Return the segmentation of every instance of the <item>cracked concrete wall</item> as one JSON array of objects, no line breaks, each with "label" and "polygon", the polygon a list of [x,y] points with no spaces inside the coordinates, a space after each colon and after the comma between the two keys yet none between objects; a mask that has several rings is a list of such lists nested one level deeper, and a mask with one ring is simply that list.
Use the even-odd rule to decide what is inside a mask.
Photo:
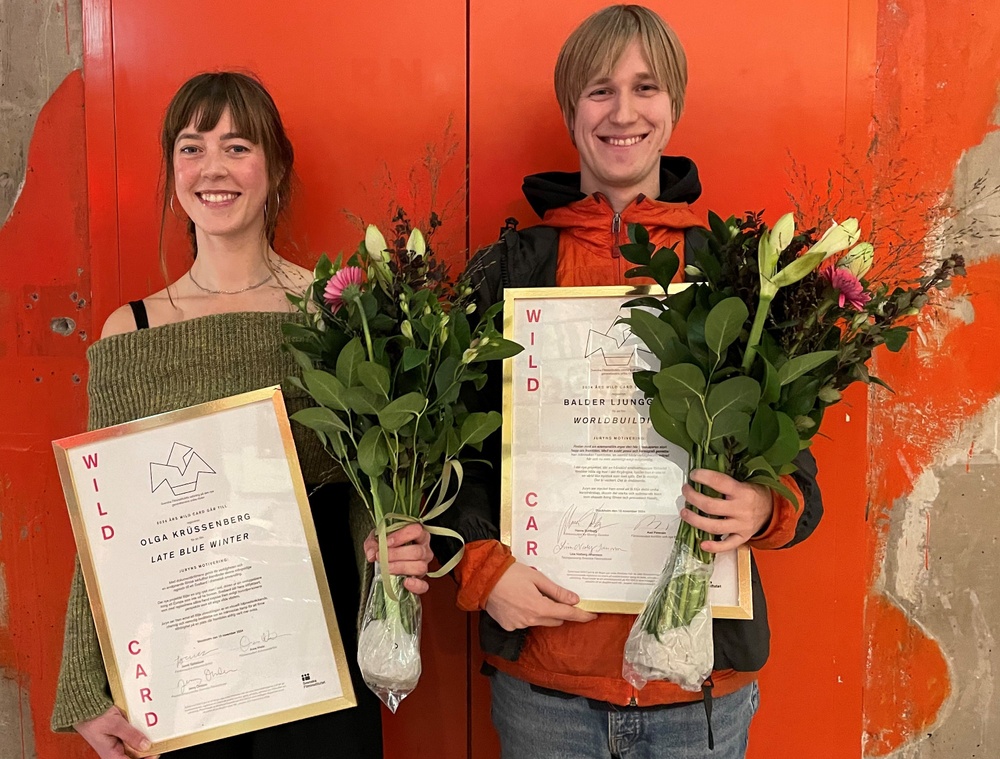
[{"label": "cracked concrete wall", "polygon": [[[901,759],[995,758],[1000,752],[1000,695],[996,676],[1000,673],[1000,650],[996,646],[1000,630],[1000,518],[996,497],[1000,489],[1000,398],[994,398],[980,413],[962,421],[953,435],[942,447],[933,464],[921,472],[910,495],[896,504],[892,511],[882,582],[885,591],[941,648],[949,670],[952,689],[933,726],[922,736],[892,755]],[[963,209],[953,224],[962,233],[956,244],[972,267],[1000,254],[997,230],[1000,223],[1000,131],[993,131],[965,154],[955,169],[953,192],[955,206]],[[962,322],[976,318],[968,301],[959,304]],[[993,120],[1000,127],[1000,106]]]},{"label": "cracked concrete wall", "polygon": [[27,164],[28,145],[39,111],[68,73],[82,66],[82,0],[0,0],[0,227],[6,220],[23,185]]},{"label": "cracked concrete wall", "polygon": [[[56,89],[70,73],[82,66],[82,3],[78,0],[0,0],[0,228],[8,220],[24,184],[28,167],[28,149],[40,111]],[[19,669],[5,667],[0,670],[0,757],[7,759],[34,759],[37,755],[34,734],[38,722],[47,723],[47,715],[32,715],[29,676]],[[16,608],[9,608],[8,568],[0,561],[0,641],[10,633],[11,615],[18,613]],[[7,528],[8,539],[13,539],[11,524]]]}]

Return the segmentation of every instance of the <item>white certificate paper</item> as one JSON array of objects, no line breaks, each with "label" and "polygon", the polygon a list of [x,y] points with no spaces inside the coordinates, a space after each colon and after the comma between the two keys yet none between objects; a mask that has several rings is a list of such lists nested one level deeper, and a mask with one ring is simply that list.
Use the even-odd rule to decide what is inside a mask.
[{"label": "white certificate paper", "polygon": [[280,389],[267,389],[56,441],[54,445],[114,701],[152,741],[154,754],[356,705]]},{"label": "white certificate paper", "polygon": [[[517,558],[582,597],[581,608],[605,612],[638,613],[658,579],[671,552],[684,502],[680,491],[688,469],[688,454],[655,433],[649,420],[648,401],[633,382],[633,371],[659,368],[656,359],[618,318],[628,315],[621,304],[649,292],[649,288],[599,287],[511,289],[505,291],[504,334],[526,349],[505,363],[502,540]],[[751,618],[749,548],[718,555],[709,593],[714,617]]]}]

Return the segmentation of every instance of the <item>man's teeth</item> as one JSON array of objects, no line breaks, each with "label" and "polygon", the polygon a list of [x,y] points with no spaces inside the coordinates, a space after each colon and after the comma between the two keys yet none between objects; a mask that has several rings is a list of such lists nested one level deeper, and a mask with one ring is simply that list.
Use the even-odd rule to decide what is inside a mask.
[{"label": "man's teeth", "polygon": [[610,145],[618,147],[626,147],[639,143],[644,137],[642,136],[633,136],[635,137],[623,138],[608,137],[606,140]]},{"label": "man's teeth", "polygon": [[201,199],[207,202],[214,203],[225,202],[234,200],[238,197],[238,193],[210,193],[202,192],[200,195]]}]

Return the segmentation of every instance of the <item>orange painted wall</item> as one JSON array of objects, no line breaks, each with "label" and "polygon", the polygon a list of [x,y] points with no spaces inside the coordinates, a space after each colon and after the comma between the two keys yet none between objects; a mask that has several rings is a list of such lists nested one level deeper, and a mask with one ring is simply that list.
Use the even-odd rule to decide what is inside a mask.
[{"label": "orange painted wall", "polygon": [[[0,232],[0,370],[5,375],[0,434],[0,558],[10,599],[10,623],[0,627],[0,665],[16,674],[29,694],[38,757],[87,757],[79,739],[47,733],[73,548],[48,441],[83,428],[85,349],[105,316],[120,303],[157,288],[157,124],[171,92],[190,74],[206,68],[247,67],[261,74],[278,101],[296,148],[300,183],[283,249],[307,264],[321,251],[351,246],[357,236],[342,209],[378,221],[390,197],[410,192],[409,169],[431,143],[443,152],[448,122],[457,153],[441,175],[439,211],[450,200],[443,251],[458,263],[466,247],[491,241],[505,216],[535,221],[518,192],[524,173],[577,166],[552,94],[551,73],[559,43],[580,19],[605,3],[591,1],[482,3],[388,0],[355,5],[287,0],[280,6],[249,0],[239,7],[180,1],[85,0],[86,78],[74,73],[56,92],[36,126],[26,185],[13,215]],[[865,164],[878,118],[881,155],[902,154],[922,166],[915,187],[946,193],[957,157],[985,135],[996,103],[1000,18],[992,0],[939,0],[930,14],[930,0],[822,0],[817,2],[728,0],[715,6],[650,2],[676,27],[690,54],[691,78],[687,109],[669,149],[696,158],[707,192],[697,211],[765,208],[772,220],[787,208],[789,153],[817,177],[850,161],[879,182],[882,163]],[[806,756],[815,759],[858,757],[864,728],[871,755],[885,755],[933,720],[948,685],[945,671],[925,696],[904,688],[896,672],[942,673],[940,654],[899,611],[877,597],[864,601],[881,565],[886,511],[913,483],[893,452],[899,447],[910,470],[918,471],[946,430],[893,427],[892,404],[920,396],[944,421],[965,418],[1000,390],[990,378],[908,354],[882,362],[882,372],[902,393],[896,401],[879,395],[869,423],[882,445],[869,451],[868,397],[855,391],[830,419],[817,449],[828,514],[812,539],[793,551],[761,557],[773,628],[773,656],[762,678],[762,707],[752,731],[751,757]],[[426,671],[419,690],[385,726],[387,757],[493,757],[496,747],[468,620],[452,608],[453,588],[444,580],[431,593],[425,642]],[[952,330],[958,352],[995,339],[998,274],[991,263],[977,268],[976,323]],[[52,334],[50,318],[70,315],[78,324],[69,337]],[[426,196],[427,178],[417,173],[416,194]],[[926,233],[916,217],[907,221],[913,234]],[[899,667],[899,650],[917,658]],[[948,87],[937,87],[940,71],[948,72]],[[182,244],[171,259],[180,271]]]}]

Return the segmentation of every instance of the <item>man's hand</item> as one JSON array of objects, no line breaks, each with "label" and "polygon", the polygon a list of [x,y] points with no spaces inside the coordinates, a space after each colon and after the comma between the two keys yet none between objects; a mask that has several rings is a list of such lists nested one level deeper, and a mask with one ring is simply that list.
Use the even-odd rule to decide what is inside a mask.
[{"label": "man's hand", "polygon": [[689,504],[700,510],[706,516],[700,516],[688,507],[681,511],[681,518],[693,526],[712,534],[729,534],[726,538],[720,541],[705,540],[701,544],[702,549],[711,553],[720,553],[734,549],[752,539],[771,519],[773,508],[771,491],[763,485],[741,482],[725,474],[703,469],[691,471],[690,480],[707,486],[724,496],[720,499],[699,493],[688,482],[683,486],[682,493]]},{"label": "man's hand", "polygon": [[[430,545],[430,535],[421,524],[414,523],[387,535],[388,557],[388,572],[393,575],[406,575],[403,585],[414,594],[424,594],[429,588],[429,584],[421,578],[428,573],[430,563],[434,557]],[[378,543],[374,531],[366,539],[364,546],[368,562],[378,561]]]},{"label": "man's hand", "polygon": [[96,752],[101,759],[125,759],[134,756],[134,752],[145,751],[150,748],[150,742],[142,733],[128,722],[118,708],[113,706],[100,716],[90,720],[75,724],[74,728]]},{"label": "man's hand", "polygon": [[574,607],[580,600],[576,594],[556,584],[541,573],[523,564],[515,562],[503,574],[488,598],[485,609],[490,616],[506,630],[511,631],[533,626],[553,627],[562,625],[564,621],[587,622],[598,616]]}]

